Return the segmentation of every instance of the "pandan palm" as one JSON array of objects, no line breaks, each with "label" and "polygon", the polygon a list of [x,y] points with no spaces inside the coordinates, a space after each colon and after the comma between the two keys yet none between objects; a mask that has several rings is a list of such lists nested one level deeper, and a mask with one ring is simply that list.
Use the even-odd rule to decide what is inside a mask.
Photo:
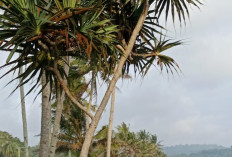
[{"label": "pandan palm", "polygon": [[[3,29],[0,30],[1,50],[10,51],[7,62],[4,66],[14,65],[6,74],[16,70],[21,66],[28,65],[24,73],[20,76],[23,80],[23,85],[32,79],[31,78],[36,77],[35,85],[29,90],[29,94],[37,86],[43,73],[45,73],[46,79],[46,83],[50,82],[50,86],[60,84],[69,98],[93,120],[87,132],[80,156],[86,157],[97,125],[104,110],[117,81],[123,72],[128,72],[130,65],[134,65],[135,69],[142,73],[146,73],[149,68],[156,60],[158,65],[162,69],[164,65],[168,70],[176,66],[175,61],[171,58],[161,54],[164,50],[171,48],[180,44],[180,42],[171,42],[157,38],[157,28],[160,28],[157,20],[163,11],[168,16],[170,9],[173,19],[176,12],[180,20],[184,19],[189,13],[187,4],[197,5],[201,3],[197,0],[151,0],[137,1],[133,0],[129,1],[124,0],[104,1],[88,1],[58,0],[52,1],[48,4],[42,0],[29,1],[23,0],[2,0],[6,7],[0,7],[3,11],[0,21]],[[88,60],[88,64],[94,64],[101,70],[102,67],[107,67],[107,74],[111,73],[112,69],[116,69],[110,84],[101,103],[94,116],[71,94],[64,80],[65,76],[64,67],[61,63],[65,56],[73,56],[83,59]],[[12,58],[16,52],[20,53],[20,57]]]},{"label": "pandan palm", "polygon": [[[2,2],[8,7],[2,7],[1,9],[5,11],[2,16],[1,21],[5,29],[1,33],[1,49],[7,51],[11,52],[7,60],[8,63],[5,66],[16,64],[9,72],[13,71],[24,65],[28,65],[28,67],[23,74],[18,77],[22,77],[23,81],[22,85],[26,83],[37,74],[39,73],[36,84],[31,89],[29,92],[33,90],[39,82],[42,75],[45,71],[46,78],[43,85],[43,89],[45,87],[47,82],[50,81],[51,86],[56,79],[53,74],[64,74],[63,70],[58,62],[63,60],[63,56],[76,56],[80,58],[89,58],[93,48],[96,52],[94,58],[108,55],[107,49],[113,49],[109,45],[113,40],[114,34],[116,26],[112,26],[108,27],[110,20],[99,21],[99,16],[103,10],[95,8],[88,3],[85,7],[76,8],[76,3],[71,3],[71,1],[62,4],[57,0],[55,4],[49,2],[48,7],[43,7],[47,5],[44,1],[34,1],[29,3],[26,1],[21,0],[15,1],[7,0]],[[9,61],[16,51],[20,53],[20,57],[12,61]],[[99,61],[98,64],[106,64],[106,58]],[[87,111],[79,102],[75,102],[79,107]],[[77,14],[83,13],[81,17]],[[49,93],[44,94],[48,97]],[[103,50],[104,54],[100,53]],[[76,17],[79,19],[75,21]]]}]

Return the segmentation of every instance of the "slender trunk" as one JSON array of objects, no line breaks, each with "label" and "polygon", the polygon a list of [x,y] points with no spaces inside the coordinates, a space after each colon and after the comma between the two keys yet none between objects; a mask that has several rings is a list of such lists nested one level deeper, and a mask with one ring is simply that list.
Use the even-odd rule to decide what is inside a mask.
[{"label": "slender trunk", "polygon": [[118,79],[121,75],[123,66],[126,60],[131,52],[135,42],[138,34],[142,27],[145,19],[147,15],[148,9],[148,4],[147,0],[144,1],[144,6],[143,11],[137,23],[135,28],[132,33],[129,43],[125,50],[124,52],[123,50],[124,55],[122,56],[120,60],[115,74],[109,85],[107,90],[97,111],[93,119],[89,129],[88,130],[86,134],[85,138],[80,155],[80,157],[88,157],[88,153],[91,143],[95,131],[102,114],[108,102],[108,101]]},{"label": "slender trunk", "polygon": [[111,97],[111,104],[110,115],[108,129],[107,145],[107,157],[110,157],[111,147],[112,130],[113,122],[114,114],[115,98],[115,87],[114,87]]},{"label": "slender trunk", "polygon": [[[25,157],[29,157],[28,144],[28,137],[27,122],[26,114],[25,101],[24,87],[22,84],[20,87],[21,104],[22,115],[23,129],[24,143],[24,147],[25,153],[24,151],[25,156],[24,154]],[[23,72],[23,68],[21,66],[19,69],[19,74],[20,76]],[[21,85],[22,82],[22,78],[19,79]]]},{"label": "slender trunk", "polygon": [[[62,89],[61,93],[60,90],[57,90],[57,102],[56,113],[54,122],[53,127],[53,131],[52,135],[50,148],[49,157],[54,157],[55,155],[56,145],[57,141],[58,131],[60,127],[60,125],[61,118],[63,107],[63,103],[65,99],[65,93]],[[69,71],[69,65],[65,64],[64,67],[65,72],[67,75],[68,77]],[[69,64],[69,59],[68,57],[65,59],[68,64]],[[64,80],[67,85],[67,80],[66,79]]]},{"label": "slender trunk", "polygon": [[71,154],[71,150],[69,150],[68,153],[68,157],[69,157],[73,156]]},{"label": "slender trunk", "polygon": [[50,129],[49,128],[51,112],[50,108],[49,104],[50,105],[49,101],[50,89],[49,83],[48,82],[46,86],[46,78],[45,73],[43,73],[42,78],[42,87],[44,87],[42,91],[42,108],[41,125],[41,131],[40,144],[40,148],[39,157],[48,157],[49,149],[49,142],[50,144],[49,137],[49,133]]},{"label": "slender trunk", "polygon": [[51,140],[50,148],[49,157],[53,157],[55,156],[56,144],[57,140],[58,132],[60,125],[61,116],[63,108],[63,100],[61,95],[62,95],[59,90],[58,89],[56,96],[57,94],[56,100],[57,98],[57,102],[56,113],[55,118],[53,126],[53,130]]},{"label": "slender trunk", "polygon": [[48,110],[50,111],[49,116],[49,142],[48,146],[50,149],[51,144],[52,132],[52,127],[51,129],[52,125],[51,127],[52,122],[52,118],[51,105],[51,100],[49,103]]},{"label": "slender trunk", "polygon": [[20,149],[22,148],[18,147],[18,157],[20,157],[21,153]]},{"label": "slender trunk", "polygon": [[[92,71],[92,74],[91,87],[90,95],[89,104],[87,108],[87,110],[90,114],[91,111],[92,103],[93,96],[94,84],[94,78],[95,80],[94,76],[95,78],[94,71]],[[89,128],[90,122],[90,118],[87,114],[86,117],[86,130],[90,129]]]}]

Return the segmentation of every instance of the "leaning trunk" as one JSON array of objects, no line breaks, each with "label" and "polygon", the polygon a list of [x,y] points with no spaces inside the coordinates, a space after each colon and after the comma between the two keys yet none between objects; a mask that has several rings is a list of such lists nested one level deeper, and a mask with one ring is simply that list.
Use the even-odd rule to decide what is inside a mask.
[{"label": "leaning trunk", "polygon": [[[58,131],[60,127],[61,116],[62,114],[63,107],[63,103],[65,99],[65,92],[62,90],[57,90],[57,104],[55,118],[53,126],[53,131],[51,139],[51,143],[50,148],[49,157],[54,157],[55,155],[56,145],[57,141]],[[69,71],[69,65],[65,64],[64,67],[65,72],[68,77]],[[67,56],[66,62],[69,63],[69,59]],[[67,80],[66,79],[64,80],[67,85]]]},{"label": "leaning trunk", "polygon": [[42,89],[43,87],[42,94],[42,108],[41,125],[41,131],[40,144],[40,148],[39,157],[48,157],[49,149],[49,145],[50,141],[49,140],[50,128],[49,128],[51,112],[50,108],[49,104],[50,105],[49,101],[50,89],[49,83],[46,84],[46,78],[45,73],[43,73],[42,78]]},{"label": "leaning trunk", "polygon": [[102,114],[107,104],[109,99],[112,92],[115,87],[116,83],[118,79],[121,75],[123,66],[126,60],[131,52],[135,42],[138,34],[142,27],[145,19],[147,15],[148,9],[148,1],[146,0],[144,2],[144,7],[140,17],[134,29],[132,34],[128,45],[124,51],[123,50],[124,56],[123,54],[120,60],[116,71],[113,78],[110,83],[108,88],[96,113],[88,130],[86,134],[84,142],[82,148],[81,152],[80,157],[88,157],[88,154],[91,143],[93,136]]},{"label": "leaning trunk", "polygon": [[[24,151],[25,156],[24,154],[25,157],[29,157],[28,144],[28,135],[27,124],[26,113],[25,102],[24,87],[23,85],[20,85],[20,91],[21,101],[22,117],[23,127],[24,143],[25,153]],[[19,74],[20,76],[23,72],[23,68],[21,66],[19,69]],[[21,84],[22,82],[22,78],[19,79],[20,83]]]},{"label": "leaning trunk", "polygon": [[110,115],[108,129],[107,145],[107,157],[110,157],[111,147],[112,130],[113,122],[114,113],[115,99],[115,89],[114,87],[111,97],[111,104]]}]

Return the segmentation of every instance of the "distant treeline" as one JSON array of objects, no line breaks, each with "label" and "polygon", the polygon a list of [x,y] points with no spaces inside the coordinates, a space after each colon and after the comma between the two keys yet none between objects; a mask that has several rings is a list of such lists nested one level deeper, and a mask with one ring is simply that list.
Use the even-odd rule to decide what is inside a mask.
[{"label": "distant treeline", "polygon": [[232,157],[232,149],[228,148],[226,149],[221,149],[211,150],[207,150],[196,153],[188,154],[190,155],[184,154],[177,155],[171,156],[167,156],[170,157]]},{"label": "distant treeline", "polygon": [[167,154],[167,157],[232,157],[232,150],[231,148],[227,148],[222,146],[212,145],[177,145],[179,146],[165,147],[164,150],[165,154]]}]

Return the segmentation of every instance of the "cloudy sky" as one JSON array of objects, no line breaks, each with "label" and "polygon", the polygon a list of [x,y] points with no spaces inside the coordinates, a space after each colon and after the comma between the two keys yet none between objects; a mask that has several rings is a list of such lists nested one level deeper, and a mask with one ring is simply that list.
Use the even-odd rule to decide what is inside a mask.
[{"label": "cloudy sky", "polygon": [[[205,0],[201,10],[192,9],[191,20],[179,30],[177,24],[174,29],[173,25],[169,26],[171,36],[176,39],[183,39],[185,44],[166,52],[166,54],[173,57],[179,64],[183,73],[179,75],[173,75],[162,74],[155,68],[143,79],[135,77],[132,81],[126,80],[117,84],[121,91],[117,91],[114,126],[120,125],[123,121],[130,125],[131,130],[136,131],[143,129],[157,135],[162,144],[166,146],[181,144],[217,144],[227,146],[231,146],[232,136],[232,73],[232,64],[231,60],[232,56],[232,22],[231,18],[232,12],[231,8],[232,1],[228,0],[219,1],[215,0]],[[14,83],[4,88],[5,83],[13,77],[9,76],[0,81],[0,130],[8,131],[9,133],[22,139],[22,123],[21,118],[19,92],[15,93],[9,97],[10,91],[15,87]],[[29,136],[29,144],[34,145],[38,143],[40,137],[34,137],[40,133],[40,115],[41,111],[40,102],[38,98],[33,104],[33,95],[26,99]],[[109,114],[108,113],[108,107],[101,120],[101,125],[107,124]],[[105,91],[104,86],[100,90]],[[103,92],[99,92],[100,98]]]}]

